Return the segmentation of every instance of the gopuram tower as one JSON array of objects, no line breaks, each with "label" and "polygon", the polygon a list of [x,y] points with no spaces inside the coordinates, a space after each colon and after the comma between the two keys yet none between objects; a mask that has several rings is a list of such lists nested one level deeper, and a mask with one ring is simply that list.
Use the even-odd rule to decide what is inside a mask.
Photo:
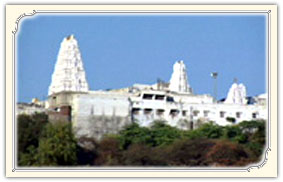
[{"label": "gopuram tower", "polygon": [[86,79],[86,75],[84,70],[81,56],[77,40],[75,39],[73,35],[71,35],[67,37],[62,41],[57,60],[54,72],[52,76],[52,80],[50,85],[48,95],[50,95],[64,91],[73,92],[87,92],[89,91],[89,87]]},{"label": "gopuram tower", "polygon": [[189,84],[188,85],[188,81],[186,67],[183,61],[181,60],[176,62],[173,67],[173,72],[170,81],[169,86],[169,90],[176,92],[189,93],[191,94],[192,92],[192,90]]}]

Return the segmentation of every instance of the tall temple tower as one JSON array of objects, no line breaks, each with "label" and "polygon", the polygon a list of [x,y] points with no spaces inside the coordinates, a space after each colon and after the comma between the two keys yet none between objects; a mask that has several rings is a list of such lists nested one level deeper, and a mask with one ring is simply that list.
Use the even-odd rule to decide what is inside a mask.
[{"label": "tall temple tower", "polygon": [[183,61],[181,60],[176,62],[173,67],[173,72],[171,77],[169,86],[169,90],[177,92],[188,93],[192,94],[192,90],[189,84],[188,85],[188,81],[186,67]]},{"label": "tall temple tower", "polygon": [[67,37],[62,41],[57,60],[54,72],[52,76],[52,80],[50,85],[48,95],[52,95],[52,94],[64,91],[77,92],[88,92],[89,88],[86,78],[86,75],[84,70],[81,56],[77,40],[74,37],[74,35],[71,35]]}]

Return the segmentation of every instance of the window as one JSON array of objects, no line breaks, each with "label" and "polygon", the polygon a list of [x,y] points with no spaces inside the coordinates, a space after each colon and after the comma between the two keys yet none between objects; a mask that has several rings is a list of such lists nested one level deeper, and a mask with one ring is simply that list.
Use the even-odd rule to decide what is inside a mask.
[{"label": "window", "polygon": [[160,116],[164,114],[164,109],[157,109],[156,112],[157,115]]},{"label": "window", "polygon": [[152,100],[153,96],[153,94],[144,94],[143,97],[143,99],[148,100]]},{"label": "window", "polygon": [[223,118],[224,118],[225,114],[225,112],[224,111],[220,111],[220,117]]},{"label": "window", "polygon": [[194,110],[193,112],[193,116],[198,116],[199,112],[198,110]]},{"label": "window", "polygon": [[257,118],[257,113],[252,113],[252,118],[255,119]]},{"label": "window", "polygon": [[155,100],[164,100],[165,96],[163,95],[156,95],[155,98]]},{"label": "window", "polygon": [[185,110],[182,111],[182,116],[187,116],[187,111]]},{"label": "window", "polygon": [[204,117],[208,117],[209,111],[205,110],[203,112]]},{"label": "window", "polygon": [[240,112],[236,112],[236,118],[240,118],[242,113]]},{"label": "window", "polygon": [[169,96],[167,96],[166,99],[167,102],[174,102],[174,98]]},{"label": "window", "polygon": [[144,114],[148,115],[152,113],[152,109],[148,108],[147,108],[145,109],[144,110]]},{"label": "window", "polygon": [[170,110],[170,115],[174,117],[178,115],[179,111],[175,109],[171,109],[173,110]]},{"label": "window", "polygon": [[140,108],[132,108],[132,114],[134,115],[138,115],[140,110]]}]

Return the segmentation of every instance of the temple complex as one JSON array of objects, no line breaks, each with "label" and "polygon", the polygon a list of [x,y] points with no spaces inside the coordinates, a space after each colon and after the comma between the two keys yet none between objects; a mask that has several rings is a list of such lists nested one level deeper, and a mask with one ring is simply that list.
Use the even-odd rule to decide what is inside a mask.
[{"label": "temple complex", "polygon": [[186,130],[193,129],[206,122],[212,121],[220,125],[234,124],[244,120],[261,119],[267,119],[267,108],[266,104],[267,97],[262,96],[254,100],[259,101],[248,105],[246,89],[243,84],[233,83],[224,102],[217,102],[211,95],[198,95],[193,92],[188,80],[187,71],[184,61],[177,61],[173,67],[173,72],[169,83],[158,83],[151,85],[139,84],[135,84],[126,88],[103,91],[99,90],[93,91],[89,89],[77,40],[71,35],[62,41],[48,93],[48,111],[49,119],[53,121],[63,121],[72,122],[78,136],[87,136],[100,138],[105,134],[112,133],[116,133],[128,124],[135,122],[142,126],[150,127],[154,121],[158,120],[175,127]]}]

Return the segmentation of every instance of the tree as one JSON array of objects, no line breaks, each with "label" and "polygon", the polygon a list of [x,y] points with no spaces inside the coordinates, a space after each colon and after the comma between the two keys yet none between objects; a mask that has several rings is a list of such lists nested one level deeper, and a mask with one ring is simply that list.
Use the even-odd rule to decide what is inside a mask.
[{"label": "tree", "polygon": [[248,140],[248,136],[244,133],[243,133],[241,129],[238,125],[234,125],[232,126],[226,126],[224,129],[224,138],[228,139],[232,141],[234,141],[238,143],[246,143]]},{"label": "tree", "polygon": [[168,145],[172,143],[177,139],[180,139],[182,136],[182,131],[174,127],[167,125],[162,122],[155,122],[153,126],[151,128],[151,134],[153,142],[152,146],[159,146]]},{"label": "tree", "polygon": [[45,127],[40,140],[38,149],[37,154],[37,161],[36,165],[43,166],[58,166],[75,165],[77,162],[76,152],[77,142],[72,132],[72,127],[70,123],[49,123]]},{"label": "tree", "polygon": [[48,116],[44,113],[35,113],[37,114],[30,115],[22,114],[18,115],[17,120],[17,138],[18,146],[17,144],[18,152],[18,161],[21,161],[21,156],[23,156],[27,157],[26,153],[31,153],[31,150],[34,151],[34,149],[38,147],[40,135],[43,129],[48,122]]},{"label": "tree", "polygon": [[219,138],[223,136],[223,127],[220,126],[211,122],[210,123],[206,123],[200,126],[198,129],[186,131],[184,135],[188,138],[190,139],[207,138],[211,139],[215,139]]},{"label": "tree", "polygon": [[134,123],[125,128],[124,130],[120,131],[120,135],[119,139],[121,144],[121,148],[123,149],[127,149],[131,144],[138,143],[142,143],[146,144],[151,145],[153,144],[152,135],[151,137],[150,129],[145,127],[140,127],[138,124]]},{"label": "tree", "polygon": [[266,138],[266,124],[264,120],[254,120],[250,121],[244,121],[239,124],[239,126],[242,130],[247,136],[248,138],[248,142],[244,145],[250,149],[254,156],[253,157],[258,159],[259,160],[263,152],[264,146],[265,148]]}]

